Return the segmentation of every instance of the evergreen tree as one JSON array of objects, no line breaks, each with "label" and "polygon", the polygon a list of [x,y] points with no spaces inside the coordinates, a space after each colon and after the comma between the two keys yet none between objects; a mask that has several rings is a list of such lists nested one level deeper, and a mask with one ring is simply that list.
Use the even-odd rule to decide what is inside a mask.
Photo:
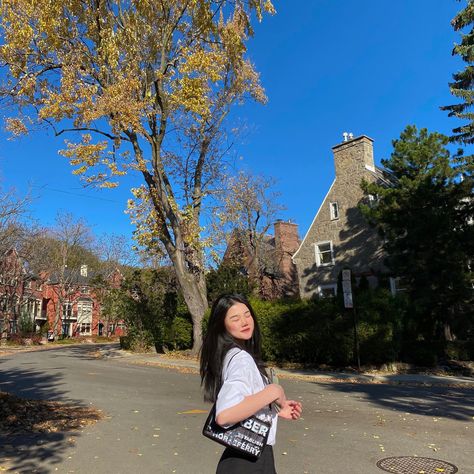
[{"label": "evergreen tree", "polygon": [[378,228],[385,239],[386,264],[392,274],[403,278],[411,305],[411,314],[415,331],[414,337],[421,335],[427,340],[440,339],[443,335],[450,339],[452,330],[460,338],[472,331],[473,305],[472,271],[469,266],[473,255],[474,227],[470,221],[470,184],[460,179],[457,170],[452,165],[452,158],[446,146],[450,139],[438,133],[429,133],[425,128],[418,131],[415,126],[408,126],[397,140],[393,141],[393,152],[389,160],[381,160],[392,185],[384,187],[375,183],[362,183],[363,188],[366,193],[377,197],[375,206],[361,205],[362,211]]},{"label": "evergreen tree", "polygon": [[449,83],[451,92],[455,97],[460,99],[461,103],[442,107],[443,110],[449,111],[449,116],[454,116],[469,122],[453,130],[453,140],[466,144],[474,143],[474,115],[470,110],[474,104],[474,90],[473,92],[474,81],[474,0],[469,0],[467,6],[457,14],[451,23],[455,31],[459,31],[465,28],[470,28],[470,31],[465,34],[461,34],[462,40],[460,44],[455,45],[453,51],[453,55],[459,55],[466,64],[466,68],[452,75],[455,82]]},{"label": "evergreen tree", "polygon": [[[453,134],[450,139],[451,141],[469,145],[474,143],[474,114],[472,110],[474,102],[474,0],[468,0],[467,6],[457,14],[451,23],[455,31],[468,30],[465,34],[461,32],[462,39],[460,44],[456,44],[453,50],[452,54],[461,58],[466,64],[464,69],[453,74],[453,81],[449,84],[451,93],[461,101],[459,103],[442,107],[440,109],[448,111],[450,117],[455,117],[467,122],[453,129]],[[458,155],[454,158],[454,162],[459,169],[459,171],[471,184],[471,192],[472,190],[472,176],[474,168],[474,157],[472,154],[465,156],[462,150],[459,150]]]}]

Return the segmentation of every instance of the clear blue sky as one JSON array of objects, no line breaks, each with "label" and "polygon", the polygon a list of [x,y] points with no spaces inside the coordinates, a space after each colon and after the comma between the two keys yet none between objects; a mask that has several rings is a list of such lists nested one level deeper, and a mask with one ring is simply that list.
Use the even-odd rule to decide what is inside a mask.
[{"label": "clear blue sky", "polygon": [[[233,114],[236,120],[245,122],[252,131],[233,151],[243,158],[241,163],[253,171],[275,177],[282,204],[288,208],[280,217],[298,223],[301,237],[305,234],[334,177],[331,147],[342,141],[342,131],[352,132],[356,136],[364,134],[374,139],[375,163],[390,156],[392,139],[397,138],[406,125],[411,124],[448,134],[458,123],[438,107],[454,102],[448,87],[452,73],[463,67],[460,60],[451,56],[453,44],[460,39],[450,26],[451,19],[466,3],[453,0],[315,0],[296,2],[274,0],[277,16],[267,18],[255,27],[255,37],[249,45],[249,54],[260,72],[269,100],[268,105],[250,104],[238,107]],[[0,132],[0,179],[3,188],[15,187],[21,195],[31,187],[35,198],[31,212],[43,225],[51,225],[58,210],[66,210],[87,220],[96,234],[111,233],[130,235],[133,229],[124,210],[129,193],[126,185],[114,190],[84,189],[65,159],[56,153],[62,146],[62,139],[46,133],[38,133],[14,142],[8,141],[6,135]]]}]

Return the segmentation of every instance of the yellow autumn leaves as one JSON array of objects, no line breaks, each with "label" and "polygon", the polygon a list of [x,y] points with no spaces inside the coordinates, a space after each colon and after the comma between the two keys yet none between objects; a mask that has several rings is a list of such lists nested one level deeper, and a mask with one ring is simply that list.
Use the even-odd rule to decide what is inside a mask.
[{"label": "yellow autumn leaves", "polygon": [[[200,250],[204,243],[200,240],[199,205],[179,202],[164,156],[174,147],[173,152],[179,159],[187,160],[185,148],[176,145],[190,140],[193,130],[199,130],[201,144],[194,149],[210,150],[208,141],[219,134],[214,130],[205,136],[210,127],[219,127],[231,106],[249,96],[263,103],[266,99],[257,71],[246,56],[246,42],[252,34],[251,24],[253,15],[260,20],[264,12],[275,13],[270,0],[250,0],[246,2],[209,2],[205,0],[165,0],[157,2],[139,0],[100,2],[89,0],[3,0],[0,4],[0,26],[3,43],[0,47],[0,60],[8,66],[7,80],[0,92],[14,107],[16,115],[7,119],[7,126],[14,136],[25,134],[32,126],[50,124],[57,135],[79,131],[60,153],[68,158],[76,173],[88,183],[106,187],[116,187],[118,177],[132,170],[149,177],[129,204],[129,211],[142,241],[152,243],[171,222],[178,223],[172,234],[181,236],[183,248]],[[180,181],[196,184],[196,192],[188,190],[200,203],[203,195],[199,172]],[[160,188],[160,194],[153,194],[163,182],[169,184]],[[187,151],[195,145],[187,143]]]}]

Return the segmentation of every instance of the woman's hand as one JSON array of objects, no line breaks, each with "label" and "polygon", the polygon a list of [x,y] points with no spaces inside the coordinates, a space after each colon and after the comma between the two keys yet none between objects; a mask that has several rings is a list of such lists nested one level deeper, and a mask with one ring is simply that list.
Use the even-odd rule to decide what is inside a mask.
[{"label": "woman's hand", "polygon": [[300,418],[302,413],[302,403],[292,400],[285,400],[285,403],[282,405],[280,405],[280,410],[278,415],[282,418],[290,420],[296,420]]}]

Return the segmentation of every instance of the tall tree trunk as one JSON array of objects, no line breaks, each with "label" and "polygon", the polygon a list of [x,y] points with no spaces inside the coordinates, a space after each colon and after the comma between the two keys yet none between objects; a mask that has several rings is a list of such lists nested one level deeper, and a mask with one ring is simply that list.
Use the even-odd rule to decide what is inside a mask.
[{"label": "tall tree trunk", "polygon": [[192,273],[188,271],[181,253],[177,252],[172,255],[172,259],[176,276],[185,301],[192,318],[193,328],[193,341],[192,354],[197,355],[202,347],[202,323],[205,312],[208,308],[207,293],[204,271],[197,273]]}]

